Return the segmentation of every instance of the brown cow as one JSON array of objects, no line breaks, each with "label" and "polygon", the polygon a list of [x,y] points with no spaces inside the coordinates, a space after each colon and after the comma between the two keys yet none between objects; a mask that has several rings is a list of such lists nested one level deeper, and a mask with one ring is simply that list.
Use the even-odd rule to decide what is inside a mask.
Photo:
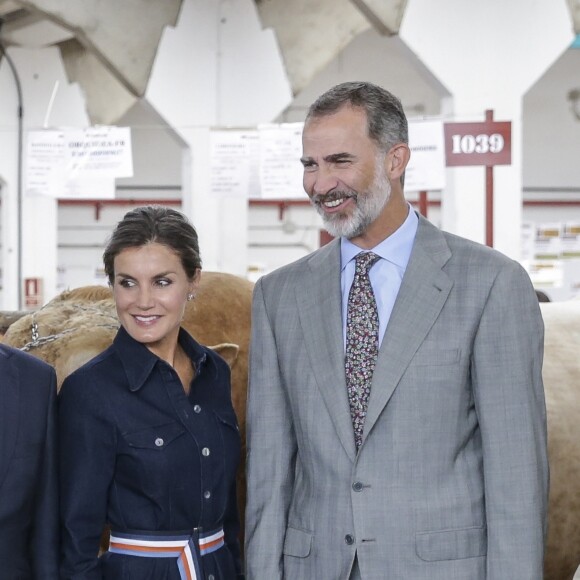
[{"label": "brown cow", "polygon": [[[18,348],[27,348],[30,353],[52,364],[56,370],[59,388],[66,376],[110,345],[119,325],[111,292],[106,286],[90,286],[64,292],[34,313],[21,317],[10,325],[2,341]],[[200,343],[211,346],[223,356],[232,368],[232,399],[239,423],[242,440],[242,460],[238,475],[238,497],[242,521],[245,504],[245,408],[247,383],[251,301],[253,284],[245,279],[225,273],[203,272],[195,300],[187,303],[183,325]]]}]

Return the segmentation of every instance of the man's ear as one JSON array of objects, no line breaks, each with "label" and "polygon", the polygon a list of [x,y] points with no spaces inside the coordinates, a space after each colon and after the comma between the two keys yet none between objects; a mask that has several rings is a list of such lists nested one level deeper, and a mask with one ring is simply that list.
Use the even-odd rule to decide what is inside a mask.
[{"label": "man's ear", "polygon": [[387,156],[387,175],[390,181],[399,180],[401,176],[404,173],[409,161],[411,152],[408,146],[403,143],[398,143],[391,148]]}]

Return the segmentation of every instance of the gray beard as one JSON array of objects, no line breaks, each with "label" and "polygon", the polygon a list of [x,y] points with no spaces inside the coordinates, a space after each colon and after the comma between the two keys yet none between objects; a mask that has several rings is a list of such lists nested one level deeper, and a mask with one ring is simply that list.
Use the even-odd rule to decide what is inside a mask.
[{"label": "gray beard", "polygon": [[362,235],[373,222],[379,217],[391,195],[391,186],[382,171],[376,177],[370,189],[361,195],[350,192],[333,192],[327,197],[339,198],[341,193],[354,198],[356,204],[353,213],[349,216],[342,213],[326,214],[320,204],[320,200],[314,204],[323,221],[324,227],[329,234],[335,237],[344,237],[350,239]]}]

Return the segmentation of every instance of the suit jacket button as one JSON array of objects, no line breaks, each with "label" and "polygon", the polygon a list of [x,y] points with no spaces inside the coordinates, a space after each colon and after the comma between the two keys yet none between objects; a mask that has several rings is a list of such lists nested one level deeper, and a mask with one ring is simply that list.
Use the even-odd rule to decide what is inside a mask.
[{"label": "suit jacket button", "polygon": [[161,437],[155,439],[155,445],[158,447],[160,447],[164,445],[164,441]]},{"label": "suit jacket button", "polygon": [[354,544],[354,538],[351,534],[347,534],[345,537],[345,542],[347,545],[351,545]]},{"label": "suit jacket button", "polygon": [[359,481],[352,483],[352,488],[355,492],[359,492],[362,491],[364,486],[363,485],[360,481]]}]

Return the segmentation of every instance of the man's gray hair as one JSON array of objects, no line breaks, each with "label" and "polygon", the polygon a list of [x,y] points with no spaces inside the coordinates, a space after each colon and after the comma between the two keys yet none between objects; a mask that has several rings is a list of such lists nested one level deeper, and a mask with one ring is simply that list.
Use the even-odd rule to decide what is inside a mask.
[{"label": "man's gray hair", "polygon": [[323,94],[312,104],[307,113],[306,122],[313,118],[321,117],[333,114],[346,105],[363,109],[366,113],[368,121],[368,134],[386,154],[392,146],[398,143],[408,144],[408,126],[406,117],[400,100],[388,91],[376,85],[366,82],[346,82],[335,86]]}]

